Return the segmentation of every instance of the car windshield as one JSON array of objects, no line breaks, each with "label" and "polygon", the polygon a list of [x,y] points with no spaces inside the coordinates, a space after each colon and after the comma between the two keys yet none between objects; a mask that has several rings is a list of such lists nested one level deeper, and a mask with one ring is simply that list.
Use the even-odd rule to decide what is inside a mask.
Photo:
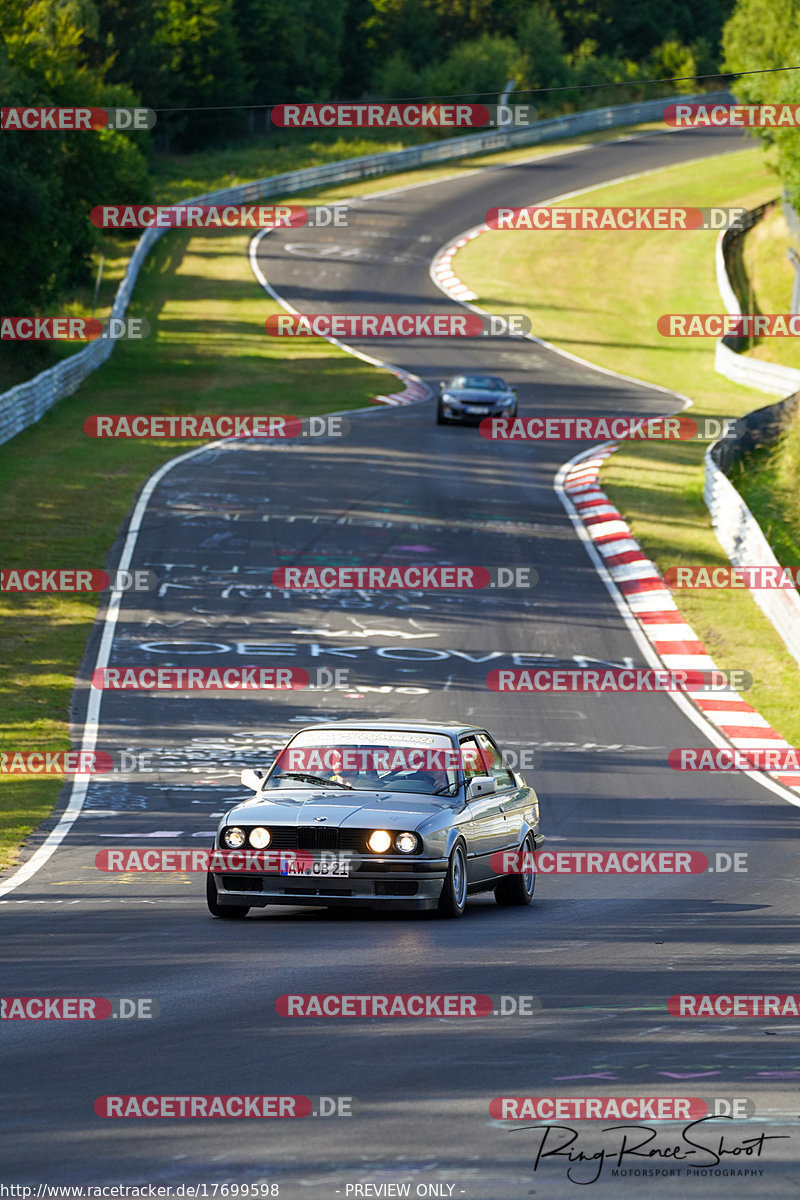
[{"label": "car windshield", "polygon": [[498,377],[476,376],[457,376],[450,381],[449,388],[453,390],[478,390],[505,391],[507,386],[503,380]]},{"label": "car windshield", "polygon": [[316,787],[342,787],[356,791],[410,792],[432,796],[455,796],[459,783],[459,752],[446,735],[396,731],[324,731],[311,730],[298,733],[278,755],[264,784],[265,789],[303,786]]}]

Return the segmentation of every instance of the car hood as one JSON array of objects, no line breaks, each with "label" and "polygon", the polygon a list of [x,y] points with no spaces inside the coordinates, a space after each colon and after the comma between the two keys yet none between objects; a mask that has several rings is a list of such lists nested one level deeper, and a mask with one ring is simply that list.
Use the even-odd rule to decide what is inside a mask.
[{"label": "car hood", "polygon": [[268,797],[254,796],[231,809],[222,820],[226,824],[252,824],[295,826],[318,824],[324,827],[358,828],[369,827],[400,829],[415,829],[436,812],[452,808],[453,804],[438,797],[381,791],[342,791],[324,789],[311,793],[293,790],[278,795],[274,792]]},{"label": "car hood", "polygon": [[449,389],[445,388],[442,394],[464,402],[490,404],[509,397],[513,394],[509,391],[480,389]]}]

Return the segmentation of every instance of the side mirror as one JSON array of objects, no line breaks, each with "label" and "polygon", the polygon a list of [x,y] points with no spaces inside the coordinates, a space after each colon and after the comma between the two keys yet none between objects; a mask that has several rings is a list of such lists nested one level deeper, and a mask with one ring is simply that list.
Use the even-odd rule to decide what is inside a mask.
[{"label": "side mirror", "polygon": [[255,792],[261,791],[261,785],[264,778],[264,771],[253,769],[244,769],[241,773],[240,778],[241,782],[245,787],[249,787]]},{"label": "side mirror", "polygon": [[441,393],[445,390],[446,386],[446,381],[440,379],[439,384],[439,392]]},{"label": "side mirror", "polygon": [[493,776],[487,775],[473,777],[469,783],[467,793],[467,801],[483,796],[491,794],[497,791],[497,781]]}]

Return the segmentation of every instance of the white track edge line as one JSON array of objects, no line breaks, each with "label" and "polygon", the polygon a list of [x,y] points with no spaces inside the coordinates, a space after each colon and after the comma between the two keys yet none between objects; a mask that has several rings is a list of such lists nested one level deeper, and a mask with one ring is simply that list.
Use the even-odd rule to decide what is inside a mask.
[{"label": "white track edge line", "polygon": [[[345,352],[379,368],[387,370],[403,383],[408,379],[423,388],[425,393],[419,400],[407,400],[404,405],[423,402],[433,394],[431,388],[418,376],[401,368],[394,368],[385,362],[349,346],[338,339],[327,335],[321,335],[329,342]],[[261,239],[272,231],[268,228],[261,231],[252,238],[249,247],[249,257],[251,270],[265,291],[288,312],[294,315],[302,315],[272,287],[261,269],[257,259],[258,246]],[[388,393],[390,397],[399,393]]]}]

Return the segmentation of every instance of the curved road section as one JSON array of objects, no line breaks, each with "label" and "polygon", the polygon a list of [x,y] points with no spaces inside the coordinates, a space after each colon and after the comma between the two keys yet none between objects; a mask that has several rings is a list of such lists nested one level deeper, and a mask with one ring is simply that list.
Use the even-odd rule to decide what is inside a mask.
[{"label": "curved road section", "polygon": [[[136,768],[126,777],[93,780],[54,854],[3,895],[4,996],[113,997],[153,1001],[150,1019],[2,1021],[6,1095],[1,1143],[5,1178],[21,1184],[154,1184],[173,1189],[205,1183],[209,1197],[231,1183],[290,1198],[425,1195],[491,1200],[515,1196],[565,1197],[597,1175],[594,1196],[643,1195],[640,1171],[662,1170],[647,1195],[684,1196],[688,1169],[707,1168],[698,1196],[796,1195],[798,1052],[791,1019],[763,1015],[681,1019],[667,1009],[675,994],[791,994],[796,978],[790,932],[797,908],[795,811],[750,778],[670,771],[668,750],[704,742],[694,723],[665,695],[496,693],[485,686],[490,669],[645,664],[642,653],[578,539],[552,487],[556,470],[586,444],[485,442],[474,428],[436,427],[432,403],[351,413],[346,437],[215,445],[178,460],[155,481],[125,535],[132,566],[157,573],[157,592],[125,597],[113,628],[97,623],[75,695],[75,743],[79,745],[98,652],[113,666],[290,666],[347,670],[346,688],[319,691],[194,695],[104,692],[87,737]],[[477,721],[508,749],[532,756],[549,850],[701,850],[716,870],[694,875],[540,875],[533,906],[516,911],[476,897],[461,922],[295,908],[256,910],[243,923],[210,920],[197,874],[104,874],[93,865],[97,851],[117,846],[208,847],[219,813],[243,795],[237,773],[260,763],[302,722],[357,717]],[[625,175],[742,147],[734,135],[690,132],[647,136],[390,192],[354,203],[348,228],[277,232],[259,242],[259,269],[284,301],[300,312],[462,312],[427,276],[433,253],[497,204],[522,205]],[[352,345],[432,383],[459,369],[501,373],[517,387],[522,415],[650,413],[680,408],[677,398],[588,369],[528,340],[353,341]],[[718,1120],[693,1136],[715,1156],[680,1142],[686,1121],[640,1120],[656,1140],[616,1164],[623,1135],[612,1121],[555,1121],[576,1131],[572,1164],[562,1134],[532,1128],[541,1121],[497,1119],[496,1097],[696,1097],[722,1112],[755,1112],[747,1123]],[[288,592],[271,584],[275,567],[322,562],[501,564],[538,570],[535,589],[440,594]],[[532,1017],[288,1018],[275,1009],[283,993],[536,995],[541,1005]],[[93,1106],[100,1095],[217,1095],[347,1097],[352,1116],[220,1120],[98,1117]],[[737,853],[747,870],[723,870]]]}]

